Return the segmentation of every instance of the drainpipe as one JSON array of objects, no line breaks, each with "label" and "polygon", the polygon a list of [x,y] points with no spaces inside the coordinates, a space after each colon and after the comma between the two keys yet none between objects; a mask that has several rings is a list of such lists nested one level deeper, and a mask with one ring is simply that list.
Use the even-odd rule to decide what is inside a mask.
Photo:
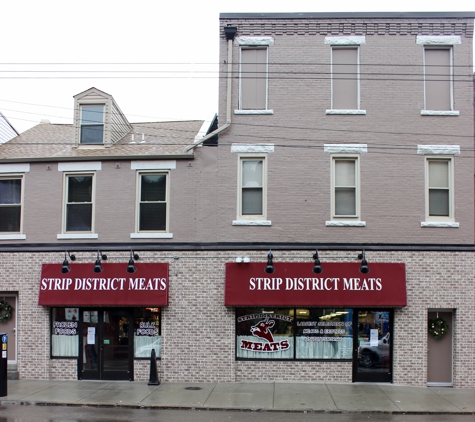
[{"label": "drainpipe", "polygon": [[228,42],[227,79],[227,98],[226,119],[226,123],[222,126],[214,131],[205,136],[198,141],[188,146],[184,149],[184,153],[187,153],[189,151],[202,144],[207,140],[220,133],[227,129],[231,124],[231,114],[232,72],[232,50],[233,42],[235,35],[237,31],[237,27],[229,25],[224,27],[225,36]]}]

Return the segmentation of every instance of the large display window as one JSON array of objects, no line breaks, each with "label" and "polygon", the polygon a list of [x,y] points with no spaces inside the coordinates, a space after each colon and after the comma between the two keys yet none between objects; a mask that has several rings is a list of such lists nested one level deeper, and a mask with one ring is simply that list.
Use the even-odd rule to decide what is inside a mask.
[{"label": "large display window", "polygon": [[[94,345],[104,348],[111,344],[111,339],[115,339],[123,346],[129,343],[129,336],[133,336],[133,342],[134,358],[146,358],[150,359],[153,348],[158,359],[161,355],[161,308],[157,307],[133,308],[123,309],[124,315],[117,320],[117,327],[110,321],[110,315],[113,308],[104,308],[101,312],[101,321],[99,321],[99,311],[94,308],[75,308],[58,307],[51,309],[51,358],[78,358],[81,340],[84,347]],[[108,335],[112,326],[116,335]],[[133,330],[129,332],[129,325],[133,320]],[[83,339],[78,335],[82,329]],[[89,341],[88,333],[92,337]]]},{"label": "large display window", "polygon": [[353,331],[353,314],[352,309],[310,308],[236,308],[236,359],[262,359],[307,360],[352,360]]}]

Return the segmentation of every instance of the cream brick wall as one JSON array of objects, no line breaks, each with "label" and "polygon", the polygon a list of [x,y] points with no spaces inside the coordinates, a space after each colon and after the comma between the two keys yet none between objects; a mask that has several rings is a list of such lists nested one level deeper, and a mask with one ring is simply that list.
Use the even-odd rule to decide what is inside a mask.
[{"label": "cream brick wall", "polygon": [[[249,256],[253,262],[265,262],[266,251],[247,250],[243,251],[204,251],[142,252],[140,262],[168,262],[170,266],[169,306],[162,309],[162,334],[163,342],[162,357],[158,364],[159,380],[174,382],[196,382],[211,381],[230,382],[248,380],[304,380],[352,382],[352,362],[299,361],[295,362],[235,361],[235,309],[224,307],[224,292],[225,262],[234,262],[236,256]],[[473,322],[475,318],[474,252],[367,251],[366,256],[370,266],[372,262],[402,262],[406,264],[408,306],[395,311],[393,354],[394,363],[393,380],[397,384],[425,386],[427,378],[427,314],[429,309],[451,309],[455,310],[453,372],[454,386],[475,388],[475,331]],[[21,379],[77,379],[77,368],[75,359],[50,359],[50,334],[49,309],[37,306],[41,263],[62,262],[62,253],[1,253],[0,258],[0,292],[18,292],[18,368]],[[273,260],[284,262],[311,262],[312,251],[293,251],[275,250]],[[358,251],[320,251],[322,266],[327,262],[355,262]],[[134,363],[135,381],[148,381],[150,372],[150,361],[137,359]],[[89,257],[87,252],[78,252],[78,262]]]}]

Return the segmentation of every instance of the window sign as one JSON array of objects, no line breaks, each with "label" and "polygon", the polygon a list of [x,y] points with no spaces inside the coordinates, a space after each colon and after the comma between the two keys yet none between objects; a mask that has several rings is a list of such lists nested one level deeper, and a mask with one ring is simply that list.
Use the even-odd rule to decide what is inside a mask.
[{"label": "window sign", "polygon": [[237,308],[236,313],[237,358],[262,359],[352,359],[352,309],[312,309],[300,308],[278,309],[256,308]]},{"label": "window sign", "polygon": [[73,319],[74,313],[70,310],[78,308],[53,308],[51,314],[51,355],[54,357],[77,357],[78,355],[79,334],[78,329],[79,326],[78,319]]},{"label": "window sign", "polygon": [[95,344],[95,327],[88,327],[87,332],[87,344]]},{"label": "window sign", "polygon": [[155,349],[155,353],[157,358],[161,356],[161,345],[160,320],[161,308],[135,308],[134,313],[134,356],[137,358],[151,358],[152,349]]}]

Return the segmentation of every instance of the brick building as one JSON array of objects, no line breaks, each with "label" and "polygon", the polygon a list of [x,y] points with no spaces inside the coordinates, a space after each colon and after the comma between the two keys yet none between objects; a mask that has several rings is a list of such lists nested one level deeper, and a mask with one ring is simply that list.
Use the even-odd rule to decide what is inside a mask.
[{"label": "brick building", "polygon": [[222,14],[220,18],[220,64],[219,129],[217,121],[129,124],[111,96],[93,88],[75,97],[75,126],[41,124],[0,147],[0,180],[5,188],[0,206],[9,207],[10,226],[3,225],[0,236],[0,291],[12,304],[16,322],[15,361],[20,378],[147,380],[150,350],[157,350],[160,378],[166,381],[314,380],[350,382],[390,382],[409,385],[475,386],[474,332],[475,302],[474,274],[473,85],[472,63],[473,13],[306,13],[302,14]]}]

